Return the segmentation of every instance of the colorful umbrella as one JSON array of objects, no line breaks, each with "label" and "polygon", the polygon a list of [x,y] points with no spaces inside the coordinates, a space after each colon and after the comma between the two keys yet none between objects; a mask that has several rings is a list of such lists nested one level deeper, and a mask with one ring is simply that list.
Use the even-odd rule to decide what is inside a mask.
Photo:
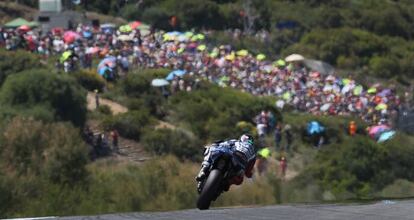
[{"label": "colorful umbrella", "polygon": [[159,87],[169,85],[169,82],[167,80],[163,79],[153,79],[151,83],[151,85],[155,87]]},{"label": "colorful umbrella", "polygon": [[240,50],[236,52],[237,56],[243,56],[241,57],[247,56],[249,52],[247,50],[243,49],[244,50]]},{"label": "colorful umbrella", "polygon": [[285,58],[286,63],[287,62],[290,62],[301,61],[305,59],[302,55],[298,54],[292,54],[288,56]]},{"label": "colorful umbrella", "polygon": [[363,87],[360,85],[356,86],[353,90],[353,94],[356,96],[359,96],[362,92],[363,91]]},{"label": "colorful umbrella", "polygon": [[105,58],[98,64],[98,71],[101,67],[102,68],[107,65],[108,66],[111,68],[114,68],[116,65],[116,58],[113,56],[109,56]]},{"label": "colorful umbrella", "polygon": [[387,104],[383,103],[378,104],[375,108],[375,110],[379,111],[384,110],[388,108]]},{"label": "colorful umbrella", "polygon": [[32,30],[31,29],[28,25],[27,25],[22,25],[17,29],[25,32]]},{"label": "colorful umbrella", "polygon": [[257,60],[261,61],[265,59],[267,57],[263,54],[258,54],[256,57]]},{"label": "colorful umbrella", "polygon": [[119,27],[119,31],[123,33],[129,33],[133,30],[130,25],[124,25]]},{"label": "colorful umbrella", "polygon": [[374,87],[372,87],[368,89],[367,92],[367,93],[371,94],[375,94],[377,91],[378,90]]},{"label": "colorful umbrella", "polygon": [[396,133],[395,131],[391,130],[390,131],[386,131],[382,133],[378,139],[378,141],[376,142],[380,143],[384,142],[392,138]]},{"label": "colorful umbrella", "polygon": [[390,129],[390,127],[386,125],[376,125],[378,126],[374,126],[369,129],[369,135],[372,137],[374,137],[377,133],[385,131]]},{"label": "colorful umbrella", "polygon": [[135,21],[130,23],[129,22],[129,26],[133,29],[137,29],[142,23],[139,21]]},{"label": "colorful umbrella", "polygon": [[173,80],[175,76],[182,76],[186,74],[186,71],[184,70],[175,70],[171,72],[170,72],[166,78],[164,79],[171,81],[169,80]]},{"label": "colorful umbrella", "polygon": [[63,38],[64,42],[68,44],[72,43],[76,40],[80,38],[80,35],[77,33],[73,31],[66,31],[63,36]]},{"label": "colorful umbrella", "polygon": [[280,59],[276,61],[275,60],[274,65],[277,66],[281,67],[286,65],[286,62],[284,60]]},{"label": "colorful umbrella", "polygon": [[204,51],[206,49],[206,45],[202,44],[203,45],[199,45],[197,48],[197,50],[202,51]]}]

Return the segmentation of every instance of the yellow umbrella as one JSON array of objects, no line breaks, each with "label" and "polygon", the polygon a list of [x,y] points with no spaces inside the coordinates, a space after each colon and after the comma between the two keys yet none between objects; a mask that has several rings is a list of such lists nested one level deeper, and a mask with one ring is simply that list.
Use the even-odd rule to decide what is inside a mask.
[{"label": "yellow umbrella", "polygon": [[206,45],[202,44],[203,45],[200,45],[196,48],[200,51],[204,51],[206,49]]},{"label": "yellow umbrella", "polygon": [[242,56],[243,57],[248,55],[248,51],[244,49],[242,50],[240,50],[236,52],[237,56]]},{"label": "yellow umbrella", "polygon": [[263,54],[258,54],[256,57],[257,60],[261,61],[265,59],[267,57]]},{"label": "yellow umbrella", "polygon": [[379,104],[375,107],[375,111],[376,110],[380,111],[388,108],[388,107],[385,103],[381,103]]}]

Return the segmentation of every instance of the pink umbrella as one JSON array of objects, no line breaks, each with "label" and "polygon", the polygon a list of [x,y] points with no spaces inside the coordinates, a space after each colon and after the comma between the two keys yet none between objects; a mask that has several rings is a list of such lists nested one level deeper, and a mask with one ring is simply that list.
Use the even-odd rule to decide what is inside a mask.
[{"label": "pink umbrella", "polygon": [[27,32],[28,31],[32,29],[27,25],[22,25],[17,29],[19,30]]},{"label": "pink umbrella", "polygon": [[373,137],[379,132],[382,132],[388,129],[390,129],[390,127],[386,125],[376,125],[378,126],[374,126],[369,129],[369,134],[372,138]]},{"label": "pink umbrella", "polygon": [[73,31],[67,31],[66,33],[65,31],[63,38],[65,43],[69,43],[69,44],[74,42],[75,40],[80,38],[80,35],[77,33]]}]

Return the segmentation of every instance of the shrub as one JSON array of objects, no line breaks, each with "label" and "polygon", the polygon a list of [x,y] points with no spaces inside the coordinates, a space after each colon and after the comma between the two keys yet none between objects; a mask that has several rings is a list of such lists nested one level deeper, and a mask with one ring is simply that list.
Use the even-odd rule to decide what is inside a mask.
[{"label": "shrub", "polygon": [[31,53],[24,51],[6,51],[1,49],[0,52],[0,88],[2,84],[3,84],[7,77],[9,75],[21,72],[25,70],[40,68],[41,66],[39,59],[37,56]]},{"label": "shrub", "polygon": [[103,127],[108,130],[116,129],[122,137],[133,139],[139,141],[144,128],[151,125],[155,122],[154,120],[147,111],[130,111],[125,113],[114,116],[110,116],[103,121]]},{"label": "shrub", "polygon": [[101,113],[107,115],[111,115],[112,113],[111,108],[109,106],[105,105],[100,105],[97,110]]},{"label": "shrub", "polygon": [[254,117],[262,110],[267,109],[272,110],[278,119],[281,119],[281,115],[273,105],[274,101],[270,98],[258,98],[246,93],[243,93],[233,89],[227,88],[221,88],[211,85],[205,85],[205,87],[190,93],[185,92],[176,94],[171,97],[169,109],[171,109],[172,120],[180,121],[184,121],[189,128],[199,137],[204,140],[210,140],[225,139],[231,137],[238,137],[240,134],[236,124],[240,121],[252,122]]},{"label": "shrub", "polygon": [[93,70],[82,70],[72,74],[76,79],[78,83],[86,89],[90,91],[92,91],[96,89],[100,91],[103,91],[103,89],[105,86],[105,80],[98,74]]},{"label": "shrub", "polygon": [[147,151],[152,152],[158,155],[172,154],[181,159],[200,160],[202,153],[202,147],[200,143],[197,139],[186,132],[176,129],[173,130],[169,129],[158,129],[154,131],[152,130],[148,130],[144,134],[142,140],[144,147]]},{"label": "shrub", "polygon": [[38,70],[34,71],[30,71],[8,77],[0,92],[0,102],[2,106],[9,106],[22,109],[28,109],[40,105],[48,109],[48,111],[54,113],[55,120],[70,121],[77,126],[81,126],[84,124],[86,117],[86,95],[84,90],[72,79],[67,76],[51,74],[46,72],[43,70]]},{"label": "shrub", "polygon": [[70,184],[85,180],[87,174],[85,167],[87,160],[87,149],[82,140],[77,130],[69,124],[58,123],[54,124],[47,124],[37,121],[16,117],[7,125],[1,138],[2,145],[0,146],[1,160],[2,165],[8,168],[8,171],[14,173],[19,176],[32,175],[45,177],[52,182],[66,184]]}]

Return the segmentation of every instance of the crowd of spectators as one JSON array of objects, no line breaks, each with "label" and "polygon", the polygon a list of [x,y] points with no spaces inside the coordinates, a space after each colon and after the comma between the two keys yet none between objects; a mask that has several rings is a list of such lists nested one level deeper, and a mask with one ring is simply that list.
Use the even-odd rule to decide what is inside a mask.
[{"label": "crowd of spectators", "polygon": [[386,123],[391,124],[392,119],[396,117],[400,106],[409,97],[401,97],[397,95],[395,87],[386,88],[380,84],[375,84],[363,86],[350,77],[345,78],[333,75],[326,75],[305,68],[298,62],[287,63],[269,61],[262,53],[256,56],[245,50],[236,50],[229,45],[210,45],[206,42],[204,34],[172,32],[166,33],[159,31],[147,31],[143,35],[139,29],[128,28],[124,33],[122,29],[94,27],[80,24],[75,30],[65,30],[56,28],[46,34],[36,30],[23,30],[18,28],[11,30],[0,29],[0,44],[8,50],[14,50],[20,48],[39,54],[45,58],[54,55],[60,56],[57,66],[67,73],[77,68],[92,68],[92,60],[114,57],[114,63],[104,63],[104,67],[117,75],[127,74],[130,69],[138,67],[149,68],[168,68],[172,70],[183,70],[186,74],[182,76],[175,76],[171,81],[171,92],[178,90],[190,91],[200,80],[207,80],[224,87],[230,87],[256,95],[268,95],[277,97],[276,106],[282,109],[289,107],[299,111],[307,112],[317,115],[356,115],[371,124]]}]

